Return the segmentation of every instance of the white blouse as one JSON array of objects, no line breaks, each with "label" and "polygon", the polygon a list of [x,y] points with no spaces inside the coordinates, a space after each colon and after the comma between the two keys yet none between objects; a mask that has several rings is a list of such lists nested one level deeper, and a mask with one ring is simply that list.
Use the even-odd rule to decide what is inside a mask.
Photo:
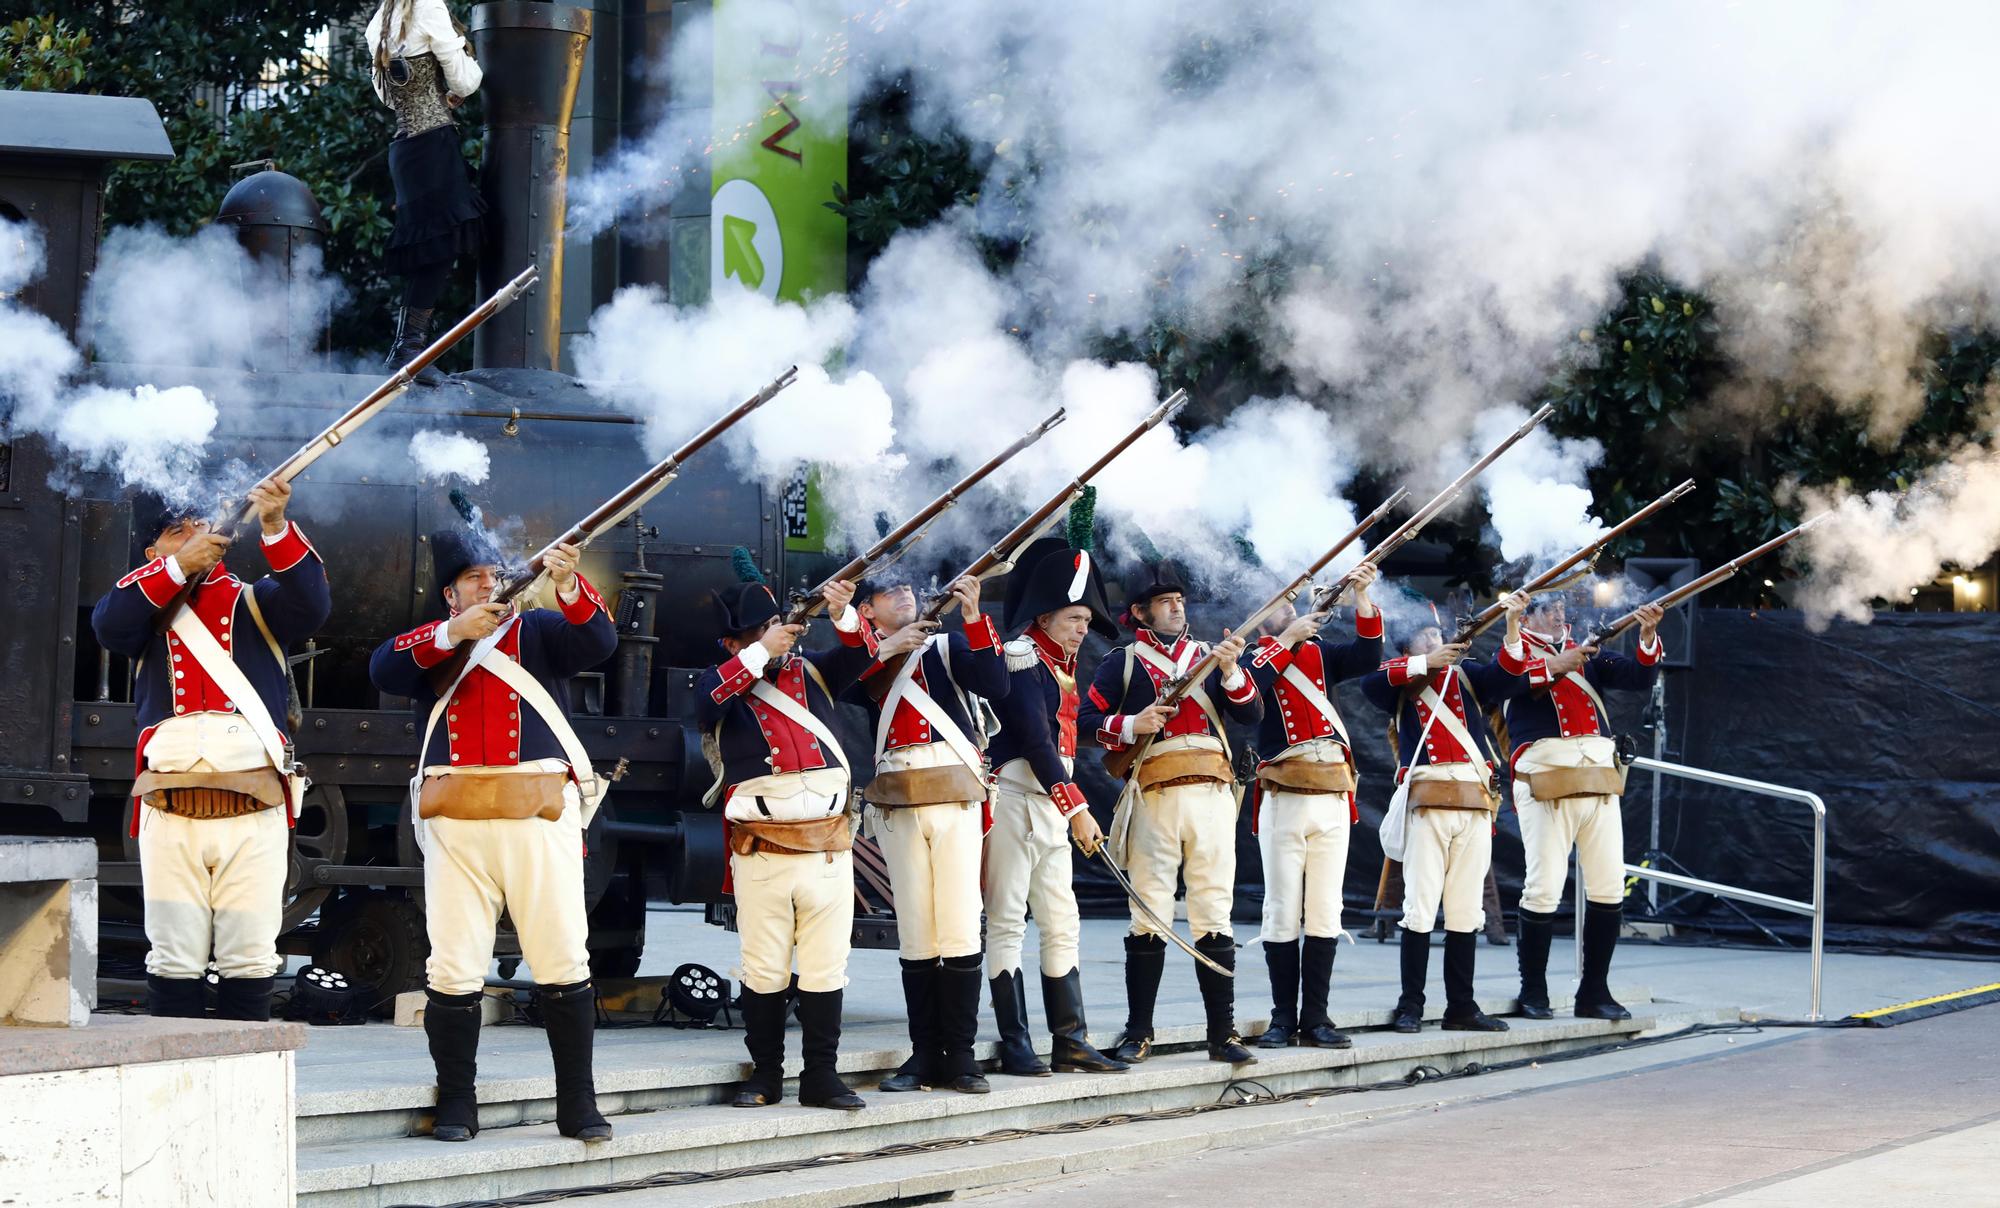
[{"label": "white blouse", "polygon": [[[483,77],[482,69],[471,52],[468,40],[457,32],[443,0],[384,0],[367,26],[365,36],[371,55],[382,39],[387,10],[408,3],[409,11],[400,24],[398,44],[388,47],[390,57],[407,57],[430,53],[437,58],[448,93],[459,98],[468,97],[477,90]],[[385,104],[389,103],[385,81],[378,71],[374,80],[375,91]]]}]

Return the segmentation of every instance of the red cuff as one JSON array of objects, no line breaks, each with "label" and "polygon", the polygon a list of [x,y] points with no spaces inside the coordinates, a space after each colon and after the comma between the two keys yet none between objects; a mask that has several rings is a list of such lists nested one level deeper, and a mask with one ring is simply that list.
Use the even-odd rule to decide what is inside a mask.
[{"label": "red cuff", "polygon": [[280,573],[293,569],[307,556],[319,557],[315,548],[305,537],[295,522],[288,521],[286,530],[274,541],[264,543],[262,547],[268,563],[273,571]]},{"label": "red cuff", "polygon": [[1546,661],[1539,658],[1525,660],[1524,670],[1531,684],[1537,686],[1548,684],[1553,678],[1548,671]]},{"label": "red cuff", "polygon": [[129,573],[118,581],[116,587],[121,588],[137,585],[146,597],[156,608],[163,607],[173,599],[180,589],[167,570],[164,558],[157,558],[145,565]]},{"label": "red cuff", "polygon": [[840,629],[837,624],[833,627],[842,645],[850,647],[863,646],[871,656],[877,653],[880,643],[880,637],[875,631],[874,626],[862,618],[856,631],[850,632]]},{"label": "red cuff", "polygon": [[1379,610],[1372,616],[1362,616],[1357,613],[1355,620],[1355,629],[1357,637],[1365,640],[1381,638],[1385,632],[1383,615]]},{"label": "red cuff", "polygon": [[722,681],[710,694],[715,703],[721,704],[750,687],[756,679],[744,665],[739,654],[717,667]]},{"label": "red cuff", "polygon": [[1051,787],[1048,794],[1061,815],[1066,819],[1088,808],[1088,801],[1078,786],[1072,782],[1063,782]]},{"label": "red cuff", "polygon": [[1649,652],[1647,645],[1642,641],[1638,646],[1636,652],[1637,661],[1643,666],[1654,666],[1664,659],[1664,643],[1656,635]]},{"label": "red cuff", "polygon": [[1400,657],[1386,661],[1382,664],[1380,669],[1385,673],[1391,685],[1400,687],[1408,684],[1412,678],[1408,670],[1409,657]]},{"label": "red cuff", "polygon": [[436,632],[444,621],[432,621],[395,639],[394,648],[398,651],[407,651],[420,667],[428,668],[440,664],[451,656],[453,651],[439,648],[436,643]]},{"label": "red cuff", "polygon": [[1279,642],[1276,637],[1267,635],[1261,638],[1252,650],[1250,661],[1253,666],[1261,667],[1270,666],[1282,671],[1289,661],[1290,651]]},{"label": "red cuff", "polygon": [[1504,642],[1496,658],[1496,663],[1501,670],[1511,675],[1519,675],[1532,665],[1524,653],[1518,657],[1511,654]]},{"label": "red cuff", "polygon": [[562,613],[569,624],[578,625],[588,623],[600,610],[608,613],[601,596],[585,577],[578,573],[575,580],[579,590],[574,602],[563,602],[559,592],[557,598]]},{"label": "red cuff", "polygon": [[1122,725],[1123,715],[1109,715],[1097,734],[1098,743],[1111,751],[1124,750],[1127,745],[1122,738]]},{"label": "red cuff", "polygon": [[1242,682],[1238,689],[1225,692],[1226,699],[1233,703],[1239,704],[1246,703],[1255,698],[1257,691],[1255,682],[1248,672],[1239,667],[1242,674]]},{"label": "red cuff", "polygon": [[975,621],[966,622],[963,627],[970,649],[974,651],[981,651],[998,648],[1002,644],[998,631],[990,617],[981,612]]}]

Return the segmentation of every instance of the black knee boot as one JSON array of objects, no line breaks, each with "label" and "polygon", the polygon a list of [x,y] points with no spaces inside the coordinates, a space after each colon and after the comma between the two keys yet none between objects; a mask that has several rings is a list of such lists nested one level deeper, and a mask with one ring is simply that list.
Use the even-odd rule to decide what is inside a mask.
[{"label": "black knee boot", "polygon": [[[1256,1059],[1242,1042],[1236,1031],[1233,1015],[1234,978],[1212,968],[1206,963],[1196,962],[1196,972],[1205,1010],[1207,1047],[1210,1059],[1238,1065],[1255,1063]],[[1224,969],[1233,971],[1235,966],[1235,945],[1230,935],[1210,934],[1195,940],[1195,948]]]},{"label": "black knee boot", "polygon": [[803,1065],[798,1098],[801,1104],[845,1111],[856,1111],[865,1107],[865,1102],[847,1086],[837,1073],[838,1048],[841,1031],[842,991],[799,992],[797,1010],[802,1032],[801,1048]]},{"label": "black knee boot", "polygon": [[1549,999],[1546,972],[1553,939],[1555,914],[1532,911],[1523,906],[1518,910],[1517,923],[1519,942],[1517,951],[1520,975],[1519,1012],[1522,1017],[1534,1020],[1547,1020],[1553,1017]]},{"label": "black knee boot", "polygon": [[148,975],[148,1014],[155,1017],[190,1018],[206,1018],[205,982],[200,978],[170,978]]},{"label": "black knee boot", "polygon": [[990,1085],[979,1069],[975,1055],[978,1027],[979,990],[982,984],[983,953],[945,957],[937,974],[935,1009],[939,1069],[938,1079],[958,1093],[982,1094],[990,1092]]},{"label": "black knee boot", "polygon": [[1617,1021],[1631,1019],[1630,1012],[1613,998],[1608,985],[1609,968],[1622,925],[1622,905],[1587,902],[1583,923],[1583,946],[1581,975],[1574,1010],[1576,1017]]},{"label": "black knee boot", "polygon": [[1025,985],[1022,970],[1013,969],[993,977],[990,982],[991,996],[1001,1041],[999,1051],[1001,1072],[1010,1076],[1025,1077],[1048,1077],[1051,1068],[1040,1060],[1033,1045],[1026,1016]]},{"label": "black knee boot", "polygon": [[438,1141],[464,1141],[476,1136],[479,1129],[476,1095],[476,1053],[481,1024],[481,992],[450,995],[428,990],[423,1024],[436,1075],[436,1108],[431,1136]]},{"label": "black knee boot", "polygon": [[[429,346],[434,310],[401,306],[397,308],[395,337],[390,351],[385,359],[385,367],[392,372],[401,368]],[[423,369],[413,379],[418,385],[437,386],[446,382],[445,376],[433,365]]]},{"label": "black knee boot", "polygon": [[275,977],[268,976],[260,978],[224,978],[220,980],[216,1017],[221,1019],[268,1022]]},{"label": "black knee boot", "polygon": [[1110,1073],[1127,1071],[1129,1066],[1100,1052],[1089,1042],[1081,991],[1080,970],[1074,968],[1061,977],[1042,976],[1044,1007],[1052,1035],[1051,1067],[1059,1072]]},{"label": "black knee boot", "polygon": [[880,1082],[879,1089],[885,1092],[906,1092],[919,1091],[936,1085],[941,1072],[940,1061],[939,997],[940,965],[934,957],[928,960],[901,960],[901,973],[908,1017],[908,1028],[913,1050],[912,1055],[897,1071]]},{"label": "black knee boot", "polygon": [[1282,942],[1265,941],[1263,945],[1273,998],[1273,1005],[1268,1027],[1256,1042],[1259,1048],[1273,1049],[1286,1047],[1294,1043],[1300,1020],[1297,1009],[1299,995],[1301,960],[1299,943],[1295,940]]},{"label": "black knee boot", "polygon": [[1455,932],[1447,930],[1445,934],[1444,975],[1447,998],[1442,1027],[1446,1030],[1463,1030],[1489,1032],[1509,1031],[1507,1024],[1488,1015],[1479,1009],[1474,990],[1474,969],[1479,932]]},{"label": "black knee boot", "polygon": [[1337,949],[1337,937],[1307,937],[1303,939],[1301,965],[1301,990],[1300,1043],[1306,1046],[1343,1049],[1352,1047],[1352,1039],[1332,1027],[1328,1011],[1331,975]]},{"label": "black knee boot", "polygon": [[1400,1033],[1415,1033],[1421,1030],[1425,1001],[1425,989],[1432,932],[1401,928],[1400,955],[1401,992],[1391,1018],[1391,1030]]},{"label": "black knee boot", "polygon": [[543,1016],[555,1071],[557,1124],[560,1135],[590,1142],[609,1140],[613,1130],[596,1105],[593,1070],[593,1044],[596,998],[593,984],[587,981],[562,985],[536,987],[536,1000]]},{"label": "black knee boot", "polygon": [[747,987],[742,990],[739,1003],[744,1022],[745,1046],[752,1063],[752,1073],[739,1086],[732,1104],[737,1107],[759,1107],[776,1105],[783,1100],[786,995],[783,991],[767,994],[751,991]]},{"label": "black knee boot", "polygon": [[1125,939],[1126,961],[1125,973],[1128,1001],[1128,1016],[1124,1031],[1111,1056],[1128,1065],[1145,1061],[1149,1055],[1154,1031],[1154,1010],[1165,964],[1166,940],[1155,935],[1128,935]]}]

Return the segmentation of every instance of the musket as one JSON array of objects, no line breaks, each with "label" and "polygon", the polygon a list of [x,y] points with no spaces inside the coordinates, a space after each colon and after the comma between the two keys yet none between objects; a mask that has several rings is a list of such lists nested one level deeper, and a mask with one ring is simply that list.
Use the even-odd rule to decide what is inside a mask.
[{"label": "musket", "polygon": [[[508,575],[489,602],[510,605],[539,583],[544,573],[546,558],[562,543],[586,547],[596,536],[625,520],[672,482],[686,461],[795,381],[797,367],[789,367],[763,389],[711,423],[555,539],[538,551],[521,571]],[[451,657],[431,668],[426,677],[439,692],[456,680],[472,645],[461,641]]]},{"label": "musket", "polygon": [[[1639,524],[1693,491],[1696,485],[1694,480],[1686,480],[1580,549],[1516,589],[1518,593],[1531,595],[1558,588],[1571,572],[1594,562],[1604,548]],[[1450,644],[1468,644],[1502,618],[1505,611],[1503,603],[1497,601],[1469,620],[1451,640]]]},{"label": "musket", "polygon": [[805,594],[797,597],[782,623],[789,625],[803,625],[825,607],[825,591],[836,581],[856,582],[874,569],[892,562],[903,555],[941,514],[956,504],[964,494],[1063,421],[1066,413],[1060,408],[1001,452],[960,480],[869,548]]},{"label": "musket", "polygon": [[[1041,534],[1069,503],[1078,497],[1092,479],[1149,431],[1174,415],[1187,404],[1188,396],[1184,390],[1177,390],[1102,455],[948,582],[969,576],[984,579],[1011,569],[1013,560],[1023,548]],[[938,621],[951,606],[954,598],[946,592],[930,601],[919,617],[920,621]]]},{"label": "musket", "polygon": [[[1407,496],[1407,490],[1399,487],[1373,512],[1364,518],[1298,576],[1244,620],[1234,633],[1249,634],[1282,605],[1295,600],[1317,574],[1384,517]],[[1213,671],[1220,661],[1212,649],[1188,669],[1163,686],[1156,703],[1170,707],[1175,706]],[[1139,743],[1120,751],[1106,753],[1103,759],[1104,768],[1115,778],[1124,779],[1137,764],[1151,743],[1153,736],[1149,735]]]},{"label": "musket", "polygon": [[1544,405],[1515,430],[1442,490],[1400,527],[1372,549],[1338,581],[1324,592],[1327,607],[1351,586],[1354,574],[1364,565],[1377,567],[1405,544],[1420,534],[1429,522],[1451,505],[1466,487],[1515,444],[1526,436],[1554,411],[1553,405]]},{"label": "musket", "polygon": [[[467,336],[521,296],[539,280],[538,268],[531,265],[494,293],[336,420],[284,460],[267,478],[289,483],[403,394],[421,373]],[[254,516],[254,507],[245,500],[221,508],[222,520],[215,530],[234,536]],[[169,627],[186,601],[207,575],[193,576],[161,610],[155,623],[162,632]]]},{"label": "musket", "polygon": [[[1670,608],[1732,577],[1746,565],[1780,548],[1830,517],[1832,512],[1823,512],[1713,570],[1648,602],[1663,609]],[[1596,646],[1617,636],[1637,622],[1637,609],[1633,609],[1595,631],[1578,645]]]}]

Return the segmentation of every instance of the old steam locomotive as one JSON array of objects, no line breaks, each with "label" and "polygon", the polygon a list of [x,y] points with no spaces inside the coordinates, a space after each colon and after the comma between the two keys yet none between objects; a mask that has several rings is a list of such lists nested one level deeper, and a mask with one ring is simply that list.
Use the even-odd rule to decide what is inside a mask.
[{"label": "old steam locomotive", "polygon": [[[368,652],[383,638],[439,614],[424,535],[456,521],[443,487],[421,481],[406,456],[368,456],[337,450],[300,478],[292,510],[327,560],[337,603],[330,623],[298,656],[295,674],[305,712],[297,747],[314,781],[297,822],[280,947],[390,992],[420,984],[426,948],[420,868],[404,797],[418,738],[405,700],[380,696],[367,679]],[[699,805],[711,777],[692,724],[696,675],[714,656],[707,592],[732,581],[731,549],[746,546],[775,584],[816,582],[827,560],[786,551],[788,512],[777,490],[737,477],[719,451],[694,459],[674,486],[587,549],[583,571],[614,600],[620,642],[614,657],[573,684],[578,732],[600,766],[627,765],[587,834],[591,964],[601,977],[634,974],[642,951],[647,897],[706,904],[712,921],[728,921],[719,886],[725,859],[719,817]],[[4,558],[6,642],[0,656],[0,829],[94,836],[101,846],[101,929],[108,952],[144,943],[136,851],[123,824],[133,772],[132,666],[94,643],[89,609],[133,563],[132,510],[115,483],[65,475],[64,490],[50,485],[58,458],[39,439],[19,433],[0,447],[0,550]],[[435,389],[413,389],[364,430],[370,446],[399,453],[419,429],[459,431],[486,444],[492,471],[476,493],[496,514],[521,518],[524,542],[547,541],[648,465],[634,418],[608,409],[570,378],[532,365],[553,363],[560,276],[560,212],[537,212],[544,285],[479,332],[475,370]],[[37,225],[48,253],[46,274],[13,302],[41,311],[76,336],[85,284],[95,265],[103,168],[112,159],[171,155],[160,121],[146,102],[104,97],[31,97],[38,120],[0,126],[54,132],[48,142],[0,145],[0,214]],[[379,383],[379,378],[314,370],[310,348],[290,347],[257,373],[100,363],[90,373],[106,386],[196,384],[218,404],[221,418],[210,456],[269,467]],[[262,172],[238,184],[218,215],[270,271],[280,273],[325,227],[306,187],[283,173]],[[865,891],[856,942],[881,947],[894,935],[879,895]],[[536,209],[536,198],[489,196],[503,227]],[[521,254],[481,268],[503,280],[530,260],[534,240],[517,239]],[[519,951],[502,932],[502,972]],[[0,93],[0,107],[30,95]]]}]

